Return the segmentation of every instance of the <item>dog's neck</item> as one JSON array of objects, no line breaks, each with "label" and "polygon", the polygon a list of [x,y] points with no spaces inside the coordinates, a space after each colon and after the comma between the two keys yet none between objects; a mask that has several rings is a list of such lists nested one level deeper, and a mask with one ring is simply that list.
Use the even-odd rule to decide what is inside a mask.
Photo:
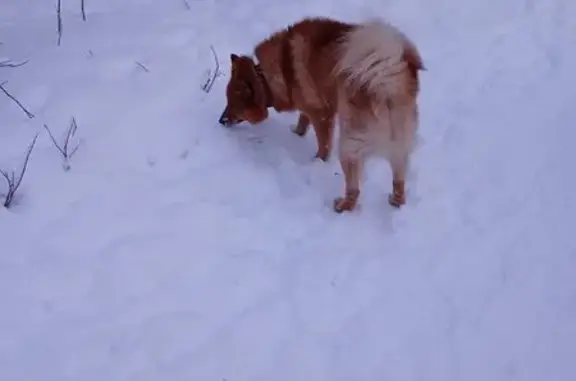
[{"label": "dog's neck", "polygon": [[257,75],[258,79],[261,83],[263,87],[265,92],[266,102],[266,107],[269,108],[274,106],[274,101],[272,92],[267,80],[266,79],[264,75],[261,67],[260,64],[255,64],[255,68]]}]

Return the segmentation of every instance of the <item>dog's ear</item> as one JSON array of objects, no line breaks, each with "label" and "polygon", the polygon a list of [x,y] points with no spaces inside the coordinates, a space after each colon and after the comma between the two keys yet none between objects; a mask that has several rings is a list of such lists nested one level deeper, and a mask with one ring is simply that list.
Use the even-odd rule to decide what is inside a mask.
[{"label": "dog's ear", "polygon": [[230,61],[233,63],[240,58],[237,54],[232,53],[231,55],[230,53]]}]

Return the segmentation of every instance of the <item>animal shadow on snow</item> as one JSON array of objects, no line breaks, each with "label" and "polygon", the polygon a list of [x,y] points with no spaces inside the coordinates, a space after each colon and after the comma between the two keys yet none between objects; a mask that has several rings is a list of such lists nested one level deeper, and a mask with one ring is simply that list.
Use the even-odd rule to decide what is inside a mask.
[{"label": "animal shadow on snow", "polygon": [[[242,123],[228,128],[228,135],[238,146],[242,156],[258,166],[263,166],[277,173],[282,178],[287,171],[303,181],[298,187],[313,188],[324,201],[322,205],[317,205],[325,210],[326,215],[344,221],[344,216],[335,216],[331,207],[333,199],[342,188],[344,179],[341,174],[337,148],[334,149],[329,162],[322,162],[314,157],[316,152],[316,143],[313,129],[310,129],[305,137],[299,137],[291,131],[295,125],[290,117],[297,118],[296,114],[292,115],[288,114],[288,118],[272,117],[257,125]],[[370,183],[357,210],[349,214],[364,220],[373,220],[372,226],[378,226],[382,230],[392,232],[394,224],[392,220],[396,210],[390,207],[382,190],[388,185],[390,175],[384,162],[376,163],[378,169],[374,170],[371,159],[367,164],[370,174],[364,172],[363,180]],[[293,172],[295,168],[299,168],[297,175]],[[378,177],[371,179],[367,177]]]},{"label": "animal shadow on snow", "polygon": [[230,127],[230,135],[237,143],[242,153],[246,155],[249,159],[260,165],[264,164],[276,168],[281,165],[287,160],[292,164],[299,166],[308,166],[315,162],[314,157],[316,150],[314,134],[312,130],[304,137],[300,137],[292,132],[296,119],[291,122],[289,117],[297,118],[296,114],[292,115],[288,115],[288,118],[277,118],[271,117],[265,121],[257,125],[251,125],[246,122]]},{"label": "animal shadow on snow", "polygon": [[329,207],[335,194],[341,189],[340,166],[336,157],[327,162],[323,162],[316,158],[316,141],[312,130],[304,137],[300,137],[291,131],[294,127],[291,119],[281,117],[272,117],[257,125],[242,123],[227,129],[227,136],[238,148],[241,155],[241,159],[274,176],[282,193],[288,198],[296,198],[307,195],[309,201],[320,208]]}]

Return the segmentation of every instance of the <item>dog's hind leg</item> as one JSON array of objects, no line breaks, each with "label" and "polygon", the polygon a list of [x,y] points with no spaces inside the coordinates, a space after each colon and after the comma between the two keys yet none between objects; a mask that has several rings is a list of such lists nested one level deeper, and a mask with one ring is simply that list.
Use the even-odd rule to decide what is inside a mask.
[{"label": "dog's hind leg", "polygon": [[389,195],[388,200],[390,204],[395,207],[400,207],[406,203],[405,187],[406,175],[408,170],[411,152],[413,148],[414,139],[418,121],[418,111],[415,103],[410,103],[406,105],[394,106],[389,104],[390,117],[392,136],[392,150],[389,156],[389,160],[392,171],[393,178],[392,185],[393,190]]},{"label": "dog's hind leg", "polygon": [[361,192],[360,187],[361,177],[367,152],[367,148],[370,143],[365,129],[360,127],[363,123],[362,119],[356,111],[351,108],[351,105],[346,102],[342,102],[342,106],[339,112],[340,135],[339,138],[339,158],[344,177],[345,185],[344,197],[339,197],[334,200],[333,208],[335,212],[340,213],[346,211],[351,211],[356,207]]},{"label": "dog's hind leg", "polygon": [[347,211],[351,211],[356,207],[360,194],[360,177],[363,166],[363,161],[356,157],[349,157],[341,156],[340,159],[341,166],[345,177],[345,193],[343,197],[339,197],[334,200],[333,208],[335,212],[340,213]]},{"label": "dog's hind leg", "polygon": [[393,177],[392,185],[393,187],[392,193],[389,194],[388,199],[389,204],[393,206],[398,208],[406,203],[405,188],[405,180],[408,164],[408,155],[404,154],[395,154],[391,157],[390,161]]}]

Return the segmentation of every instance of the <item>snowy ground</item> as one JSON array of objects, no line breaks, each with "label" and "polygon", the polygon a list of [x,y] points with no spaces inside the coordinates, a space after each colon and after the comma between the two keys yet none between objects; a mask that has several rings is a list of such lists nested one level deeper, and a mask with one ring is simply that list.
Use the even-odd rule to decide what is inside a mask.
[{"label": "snowy ground", "polygon": [[[18,169],[33,135],[40,133],[17,199],[11,210],[0,209],[0,380],[13,381],[180,381],[371,381],[375,380],[470,381],[568,381],[576,379],[576,334],[575,153],[571,153],[575,140],[576,3],[565,0],[472,0],[261,1],[188,0],[188,11],[183,0],[86,0],[88,21],[82,22],[77,2],[63,1],[64,32],[61,47],[56,45],[55,0],[19,0],[0,3],[0,60],[30,61],[19,68],[0,68],[0,83],[36,117],[28,118],[9,98],[0,93],[0,169]],[[375,161],[367,168],[361,208],[353,214],[335,215],[329,207],[344,186],[337,161],[314,163],[315,137],[298,138],[288,130],[296,115],[273,115],[263,126],[225,129],[216,124],[223,106],[229,52],[247,53],[260,38],[304,15],[328,15],[356,21],[375,14],[389,18],[417,42],[429,71],[423,74],[421,139],[409,185],[409,205],[397,212],[386,205],[391,177],[386,163]],[[73,143],[83,140],[67,173],[42,124],[46,124],[60,141],[73,116],[79,125]],[[216,49],[224,72],[208,95],[200,89],[213,62],[210,46]]]}]

